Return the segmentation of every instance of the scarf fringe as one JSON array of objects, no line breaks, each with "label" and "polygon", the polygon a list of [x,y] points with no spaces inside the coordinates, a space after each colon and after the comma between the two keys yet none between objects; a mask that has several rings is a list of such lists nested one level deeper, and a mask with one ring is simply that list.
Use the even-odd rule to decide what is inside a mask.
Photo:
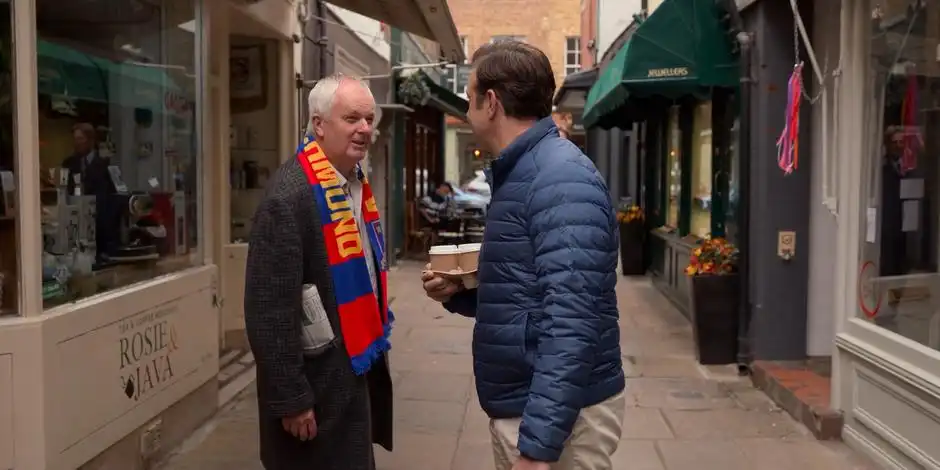
[{"label": "scarf fringe", "polygon": [[366,348],[364,352],[357,356],[351,357],[351,362],[352,368],[355,374],[361,376],[367,373],[382,354],[388,352],[391,348],[390,336],[394,320],[391,310],[388,310],[388,322],[384,326],[384,331],[383,336],[378,338]]}]

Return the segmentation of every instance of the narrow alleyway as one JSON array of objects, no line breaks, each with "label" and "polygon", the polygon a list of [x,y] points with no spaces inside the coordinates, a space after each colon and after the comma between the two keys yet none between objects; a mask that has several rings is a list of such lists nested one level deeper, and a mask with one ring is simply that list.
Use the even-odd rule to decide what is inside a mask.
[{"label": "narrow alleyway", "polygon": [[[690,325],[645,279],[631,280],[623,278],[618,286],[621,312],[624,366],[628,376],[628,404],[625,427],[614,467],[618,470],[832,470],[871,469],[841,443],[820,443],[745,380],[724,368],[705,370],[694,363]],[[397,319],[391,359],[396,387],[396,450],[392,455],[378,449],[378,470],[491,470],[493,465],[487,420],[480,409],[473,386],[470,351],[472,321],[452,315],[425,298],[418,281],[420,265],[408,264],[390,275]],[[257,458],[255,390],[251,387],[191,439],[164,465],[163,470],[261,470]]]}]

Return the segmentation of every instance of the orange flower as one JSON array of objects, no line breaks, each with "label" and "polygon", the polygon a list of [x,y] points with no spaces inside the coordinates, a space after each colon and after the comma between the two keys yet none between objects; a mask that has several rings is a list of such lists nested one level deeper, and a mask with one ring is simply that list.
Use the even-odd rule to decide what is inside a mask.
[{"label": "orange flower", "polygon": [[712,237],[708,234],[690,254],[689,263],[685,271],[690,276],[706,274],[706,275],[713,274],[721,275],[734,273],[736,269],[737,259],[739,254],[737,248],[731,243],[722,237]]},{"label": "orange flower", "polygon": [[629,206],[623,207],[617,211],[617,221],[622,224],[636,222],[641,222],[646,218],[642,208],[634,204]]}]

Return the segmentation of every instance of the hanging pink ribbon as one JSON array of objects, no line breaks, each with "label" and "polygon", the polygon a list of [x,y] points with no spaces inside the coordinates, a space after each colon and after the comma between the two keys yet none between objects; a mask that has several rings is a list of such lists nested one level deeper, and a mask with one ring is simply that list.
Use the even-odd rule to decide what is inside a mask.
[{"label": "hanging pink ribbon", "polygon": [[907,80],[905,95],[902,102],[901,121],[903,128],[903,150],[900,162],[900,168],[902,175],[916,168],[917,164],[917,155],[921,149],[921,141],[917,125],[918,93],[918,80],[916,75],[913,70],[909,70]]},{"label": "hanging pink ribbon", "polygon": [[788,81],[788,99],[786,109],[784,128],[777,142],[778,153],[777,158],[779,168],[786,174],[790,174],[798,168],[799,144],[799,116],[802,93],[802,77],[803,63],[798,63]]}]

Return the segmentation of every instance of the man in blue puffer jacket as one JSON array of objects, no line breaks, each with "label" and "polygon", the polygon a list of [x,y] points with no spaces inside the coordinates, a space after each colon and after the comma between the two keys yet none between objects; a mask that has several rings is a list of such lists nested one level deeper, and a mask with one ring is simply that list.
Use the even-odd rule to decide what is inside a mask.
[{"label": "man in blue puffer jacket", "polygon": [[620,354],[617,299],[615,292],[618,245],[617,219],[604,181],[590,160],[571,142],[562,138],[550,115],[555,83],[549,60],[538,48],[519,42],[501,42],[483,46],[474,54],[468,90],[470,123],[480,143],[497,156],[488,175],[492,195],[479,262],[478,287],[470,290],[428,272],[422,276],[429,297],[441,301],[446,309],[476,319],[473,338],[474,373],[481,406],[490,417],[497,470],[610,470],[622,427],[625,383]]}]

